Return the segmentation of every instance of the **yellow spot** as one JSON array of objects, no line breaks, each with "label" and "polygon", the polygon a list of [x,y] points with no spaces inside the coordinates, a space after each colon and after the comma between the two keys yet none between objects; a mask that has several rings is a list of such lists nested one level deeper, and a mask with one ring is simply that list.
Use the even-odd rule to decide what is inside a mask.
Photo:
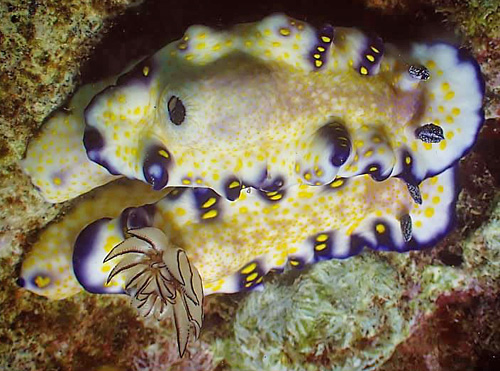
[{"label": "yellow spot", "polygon": [[298,173],[300,172],[300,165],[298,164],[296,164],[295,168],[295,172]]},{"label": "yellow spot", "polygon": [[61,185],[62,181],[61,178],[57,177],[53,178],[53,183],[56,185]]},{"label": "yellow spot", "polygon": [[275,201],[279,200],[284,196],[281,194],[277,194],[268,198],[271,198],[269,199]]},{"label": "yellow spot", "polygon": [[442,150],[446,149],[447,144],[446,141],[447,140],[444,140],[440,142],[439,145],[440,149]]},{"label": "yellow spot", "polygon": [[379,169],[375,166],[371,166],[373,167],[370,167],[369,171],[372,172],[374,172],[378,170]]},{"label": "yellow spot", "polygon": [[237,187],[241,185],[240,184],[238,181],[234,181],[229,184],[229,188],[232,189]]},{"label": "yellow spot", "polygon": [[412,164],[411,163],[411,158],[410,156],[406,156],[405,159],[405,163],[408,165]]},{"label": "yellow spot", "polygon": [[359,72],[363,75],[367,75],[368,74],[368,70],[363,66],[362,65]]},{"label": "yellow spot", "polygon": [[167,159],[169,159],[169,155],[167,151],[163,149],[162,149],[158,151],[158,154],[163,157]]},{"label": "yellow spot", "polygon": [[321,251],[325,249],[327,246],[327,245],[323,243],[324,244],[319,244],[315,246],[315,248],[317,251]]},{"label": "yellow spot", "polygon": [[431,207],[427,207],[424,213],[424,214],[426,217],[431,218],[434,214],[434,209]]},{"label": "yellow spot", "polygon": [[179,50],[183,50],[187,49],[187,43],[185,42],[180,42],[177,47],[178,47]]},{"label": "yellow spot", "polygon": [[443,191],[444,193],[444,187],[441,185],[440,184],[437,188],[438,192],[442,193]]},{"label": "yellow spot", "polygon": [[376,227],[376,231],[380,234],[384,233],[385,231],[386,230],[384,225],[382,224],[377,224]]},{"label": "yellow spot", "polygon": [[367,53],[366,57],[370,62],[374,62],[375,60],[375,59],[372,55],[368,54]]},{"label": "yellow spot", "polygon": [[219,174],[218,173],[214,173],[212,176],[213,180],[216,181],[219,179]]},{"label": "yellow spot", "polygon": [[202,43],[197,43],[199,44],[195,47],[199,50],[201,50],[205,48],[206,46],[206,45],[203,41]]},{"label": "yellow spot", "polygon": [[310,181],[312,177],[310,173],[305,173],[304,176],[305,179],[309,181],[309,179]]},{"label": "yellow spot", "polygon": [[256,272],[253,273],[248,276],[247,276],[246,280],[248,281],[252,281],[256,279],[258,277],[258,273]]},{"label": "yellow spot", "polygon": [[318,46],[317,49],[319,52],[325,52],[326,49],[324,47],[320,46]]},{"label": "yellow spot", "polygon": [[337,188],[343,185],[344,184],[344,180],[342,179],[337,179],[332,182],[330,186],[332,187],[330,188]]},{"label": "yellow spot", "polygon": [[443,91],[445,91],[449,90],[450,86],[449,83],[445,82],[443,83],[442,83],[441,87]]},{"label": "yellow spot", "polygon": [[299,266],[300,264],[300,262],[295,260],[290,260],[290,264],[293,266]]},{"label": "yellow spot", "polygon": [[51,281],[50,277],[38,276],[37,276],[34,281],[37,287],[40,288],[44,288],[47,286],[51,283]]},{"label": "yellow spot", "polygon": [[332,41],[330,37],[326,36],[321,36],[321,40],[325,43],[330,43]]},{"label": "yellow spot", "polygon": [[210,219],[216,217],[218,214],[217,210],[211,210],[202,215],[202,219]]},{"label": "yellow spot", "polygon": [[192,60],[194,57],[194,55],[193,54],[190,54],[186,55],[185,59],[188,61]]},{"label": "yellow spot", "polygon": [[183,208],[179,208],[181,207],[177,208],[176,207],[175,211],[178,216],[184,216],[186,214],[186,210]]},{"label": "yellow spot", "polygon": [[363,155],[368,158],[372,156],[373,155],[373,151],[371,150],[369,150]]},{"label": "yellow spot", "polygon": [[248,212],[248,208],[246,207],[240,207],[239,212],[242,213],[246,213]]},{"label": "yellow spot", "polygon": [[417,221],[414,223],[415,227],[419,228],[422,227],[422,222],[421,221]]},{"label": "yellow spot", "polygon": [[454,98],[455,94],[453,91],[448,91],[450,92],[446,93],[445,98],[445,100],[450,100]]},{"label": "yellow spot", "polygon": [[315,66],[318,68],[322,66],[323,62],[320,60],[315,60]]},{"label": "yellow spot", "polygon": [[191,181],[188,179],[183,179],[182,182],[183,184],[187,185],[191,184]]},{"label": "yellow spot", "polygon": [[244,43],[246,47],[251,47],[252,46],[252,42],[248,40],[246,41],[244,42],[246,43]]},{"label": "yellow spot", "polygon": [[150,70],[148,66],[144,66],[142,72],[144,76],[148,76],[148,75],[150,71]]},{"label": "yellow spot", "polygon": [[426,66],[431,69],[432,69],[436,67],[436,63],[432,60],[428,60],[430,61],[427,61]]},{"label": "yellow spot", "polygon": [[139,106],[135,108],[134,113],[134,114],[139,115],[141,111],[140,107]]},{"label": "yellow spot", "polygon": [[372,46],[370,47],[373,52],[379,54],[380,52],[376,47]]},{"label": "yellow spot", "polygon": [[445,120],[446,120],[447,123],[453,123],[454,121],[453,117],[449,115],[448,115]]},{"label": "yellow spot", "polygon": [[432,202],[435,204],[439,204],[440,200],[440,197],[439,196],[435,196],[432,198]]},{"label": "yellow spot", "polygon": [[281,43],[279,42],[273,42],[272,45],[274,47],[280,47],[281,45]]},{"label": "yellow spot", "polygon": [[119,103],[123,103],[122,104],[126,102],[126,99],[124,94],[120,94],[118,97],[118,98]]},{"label": "yellow spot", "polygon": [[432,148],[432,145],[429,143],[423,143],[423,145],[424,149],[429,150],[433,149]]},{"label": "yellow spot", "polygon": [[453,115],[458,116],[460,113],[461,112],[459,108],[455,107],[451,109],[451,111]]},{"label": "yellow spot", "polygon": [[326,234],[321,234],[316,237],[316,241],[320,242],[324,242],[328,239],[328,235]]},{"label": "yellow spot", "polygon": [[209,198],[202,206],[202,208],[208,208],[212,206],[216,203],[216,198],[212,197],[213,198]]},{"label": "yellow spot", "polygon": [[257,265],[256,263],[252,263],[250,264],[241,270],[241,273],[245,274],[249,274],[250,273],[254,270],[256,269]]}]

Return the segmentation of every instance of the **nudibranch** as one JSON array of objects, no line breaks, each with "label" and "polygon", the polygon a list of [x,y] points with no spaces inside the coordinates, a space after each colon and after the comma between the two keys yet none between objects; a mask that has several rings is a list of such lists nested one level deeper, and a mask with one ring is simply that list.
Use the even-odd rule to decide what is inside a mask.
[{"label": "nudibranch", "polygon": [[239,25],[225,32],[201,26],[189,27],[184,36],[128,69],[123,75],[80,89],[69,103],[69,109],[58,111],[48,119],[40,135],[29,145],[23,167],[48,202],[63,202],[121,177],[142,181],[149,190],[113,183],[101,190],[98,207],[92,209],[90,198],[44,231],[23,264],[19,284],[34,292],[58,300],[84,289],[93,293],[130,295],[139,313],[162,318],[172,309],[181,356],[189,339],[198,337],[203,317],[203,295],[221,292],[227,293],[260,288],[266,273],[329,259],[346,259],[366,249],[401,252],[431,247],[452,228],[458,191],[456,162],[470,149],[483,122],[482,100],[485,88],[477,63],[461,50],[441,42],[414,44],[406,52],[358,30],[325,25],[321,29],[283,15],[273,15],[259,22]]},{"label": "nudibranch", "polygon": [[[380,38],[355,29],[327,26],[317,29],[306,23],[281,15],[273,15],[259,22],[239,25],[228,31],[219,31],[201,26],[191,26],[180,40],[169,44],[150,57],[143,60],[117,78],[111,78],[92,90],[103,90],[89,98],[90,94],[76,94],[70,114],[59,112],[45,125],[50,128],[53,120],[58,122],[56,130],[47,130],[29,146],[24,167],[49,202],[58,202],[72,198],[119,176],[142,180],[159,189],[169,186],[191,186],[208,187],[230,200],[235,200],[244,186],[266,191],[274,191],[297,184],[326,185],[337,177],[349,177],[367,173],[379,181],[397,175],[413,186],[427,177],[438,174],[458,161],[472,145],[483,121],[482,102],[484,86],[477,64],[462,51],[446,43],[414,44],[407,53],[385,44]],[[76,152],[70,165],[61,164],[52,157],[65,152]],[[63,124],[79,128],[65,131]]]}]

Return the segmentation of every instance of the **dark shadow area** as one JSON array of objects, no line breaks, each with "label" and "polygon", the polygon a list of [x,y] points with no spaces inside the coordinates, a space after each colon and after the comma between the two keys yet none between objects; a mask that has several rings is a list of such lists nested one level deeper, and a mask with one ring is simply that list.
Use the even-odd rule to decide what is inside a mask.
[{"label": "dark shadow area", "polygon": [[273,13],[281,12],[319,27],[327,23],[337,26],[356,27],[376,33],[386,40],[393,42],[405,42],[429,37],[429,31],[444,28],[441,17],[430,8],[415,2],[415,6],[404,14],[392,15],[385,15],[375,9],[367,9],[363,1],[359,0],[314,1],[302,0],[292,2],[283,0],[273,1],[266,0],[242,1],[183,1],[147,0],[141,5],[130,9],[115,20],[113,26],[96,48],[94,53],[83,67],[81,73],[83,83],[92,82],[121,71],[132,61],[151,54],[170,42],[179,39],[188,27],[195,24],[201,24],[216,28],[225,28],[238,23],[257,21]]}]

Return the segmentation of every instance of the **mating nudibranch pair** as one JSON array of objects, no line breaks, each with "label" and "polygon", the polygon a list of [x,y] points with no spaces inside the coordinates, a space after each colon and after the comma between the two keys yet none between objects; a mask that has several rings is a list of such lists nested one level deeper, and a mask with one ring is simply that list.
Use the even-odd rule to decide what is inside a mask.
[{"label": "mating nudibranch pair", "polygon": [[[482,101],[485,87],[476,62],[459,49],[443,43],[414,44],[406,53],[356,29],[325,27],[318,29],[283,15],[274,15],[255,23],[238,25],[226,32],[199,26],[189,28],[182,39],[172,43],[127,70],[123,75],[80,89],[69,103],[69,110],[56,112],[44,125],[41,135],[30,143],[23,167],[48,202],[63,202],[120,177],[134,178],[150,185],[155,192],[135,184],[112,184],[94,196],[99,202],[86,199],[62,220],[46,229],[24,262],[20,281],[28,290],[53,298],[65,298],[84,288],[94,293],[128,293],[155,312],[169,304],[184,314],[182,328],[189,326],[198,335],[202,317],[200,289],[191,291],[171,271],[177,263],[158,258],[167,255],[171,246],[179,246],[189,257],[181,272],[190,272],[192,283],[198,269],[205,294],[252,289],[261,285],[263,276],[271,269],[283,269],[287,263],[295,268],[321,259],[345,258],[358,254],[364,248],[403,252],[433,245],[449,231],[453,220],[457,191],[455,163],[470,149],[483,122]],[[104,258],[132,234],[163,231],[166,247],[153,248],[158,259],[153,275],[161,280],[133,290],[128,286],[138,272],[136,268],[115,275],[114,263]],[[124,251],[119,255],[136,263],[149,254]],[[183,305],[171,297],[175,290]]]}]

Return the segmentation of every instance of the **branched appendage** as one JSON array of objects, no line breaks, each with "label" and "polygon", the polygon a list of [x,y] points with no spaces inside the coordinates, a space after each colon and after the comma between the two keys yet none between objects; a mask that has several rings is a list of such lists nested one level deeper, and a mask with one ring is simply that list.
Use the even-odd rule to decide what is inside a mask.
[{"label": "branched appendage", "polygon": [[143,317],[153,316],[159,320],[165,318],[173,310],[174,323],[176,329],[179,353],[182,358],[191,337],[195,340],[199,337],[203,319],[203,290],[201,278],[198,271],[190,262],[184,250],[172,245],[165,234],[161,230],[151,227],[147,227],[128,231],[131,236],[113,248],[104,260],[104,263],[116,258],[121,257],[108,276],[108,284],[118,273],[125,276],[125,289],[132,299],[132,304]]}]

